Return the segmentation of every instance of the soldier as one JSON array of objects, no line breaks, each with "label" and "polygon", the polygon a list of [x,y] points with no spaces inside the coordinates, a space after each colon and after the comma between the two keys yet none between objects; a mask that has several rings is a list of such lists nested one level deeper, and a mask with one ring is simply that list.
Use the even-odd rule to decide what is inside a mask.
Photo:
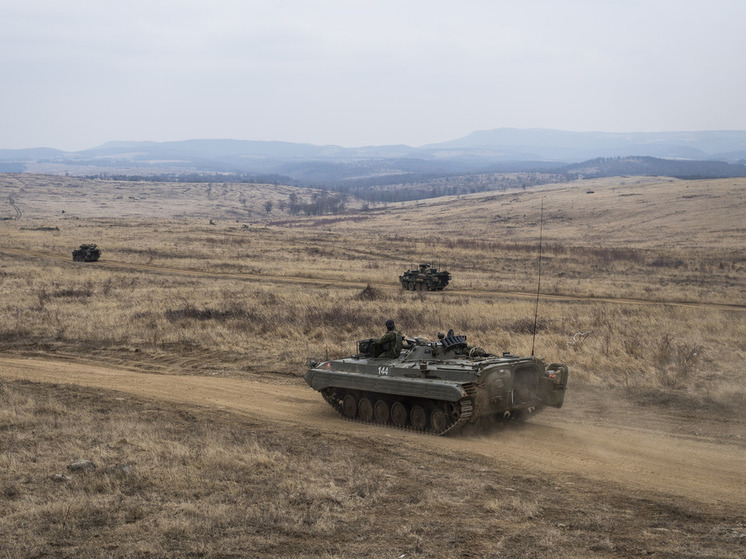
[{"label": "soldier", "polygon": [[467,346],[461,349],[461,353],[469,357],[485,357],[489,355],[485,350],[477,346]]},{"label": "soldier", "polygon": [[[463,339],[464,343],[463,346],[457,348],[457,352],[468,357],[484,357],[489,355],[485,350],[479,347],[475,346],[470,346],[465,343],[465,338]],[[455,338],[454,330],[450,328],[445,336],[446,340],[450,338]],[[439,332],[439,334],[439,340],[441,337]]]},{"label": "soldier", "polygon": [[381,337],[374,340],[374,343],[380,348],[381,352],[376,356],[380,358],[398,358],[403,347],[402,336],[400,332],[395,329],[395,323],[393,319],[388,319],[385,324],[388,332]]}]

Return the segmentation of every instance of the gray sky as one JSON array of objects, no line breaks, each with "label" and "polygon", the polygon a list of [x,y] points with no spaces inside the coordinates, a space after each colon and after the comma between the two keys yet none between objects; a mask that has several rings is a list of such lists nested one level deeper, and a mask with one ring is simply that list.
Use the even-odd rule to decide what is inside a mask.
[{"label": "gray sky", "polygon": [[174,140],[209,138],[288,141],[349,146],[404,144],[415,146],[458,138],[472,131],[506,127],[618,132],[746,129],[746,0],[317,0],[117,0],[0,0],[0,148],[53,147],[68,150],[88,149],[110,140]]}]

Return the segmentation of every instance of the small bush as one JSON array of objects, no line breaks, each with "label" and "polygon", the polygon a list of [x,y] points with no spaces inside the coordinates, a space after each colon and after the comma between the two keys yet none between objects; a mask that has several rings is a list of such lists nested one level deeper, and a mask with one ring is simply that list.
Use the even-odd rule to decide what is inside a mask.
[{"label": "small bush", "polygon": [[380,289],[374,288],[369,284],[355,297],[357,300],[368,301],[379,300],[385,298],[383,293]]}]

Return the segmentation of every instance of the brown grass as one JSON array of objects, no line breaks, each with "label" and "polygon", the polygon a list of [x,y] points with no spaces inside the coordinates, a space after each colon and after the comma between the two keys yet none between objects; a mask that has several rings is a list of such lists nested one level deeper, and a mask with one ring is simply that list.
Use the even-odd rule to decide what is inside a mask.
[{"label": "brown grass", "polygon": [[[182,206],[199,207],[202,185],[130,185],[157,190],[169,205],[157,205],[166,216],[119,219],[100,219],[86,215],[55,214],[60,201],[76,200],[70,192],[103,196],[126,185],[99,181],[3,175],[23,216],[20,220],[0,222],[3,233],[0,250],[8,249],[0,265],[1,322],[0,341],[7,348],[75,353],[118,362],[124,359],[182,372],[218,371],[233,375],[267,371],[301,375],[306,357],[337,357],[353,352],[355,340],[378,333],[385,318],[393,317],[405,334],[429,337],[453,327],[472,342],[494,351],[530,352],[538,263],[539,198],[545,205],[542,274],[543,299],[539,308],[538,354],[571,364],[574,382],[623,388],[629,393],[647,398],[651,391],[679,399],[730,404],[743,401],[739,367],[744,360],[746,329],[742,308],[746,303],[746,263],[741,246],[745,180],[687,182],[647,178],[594,181],[591,196],[585,183],[550,187],[544,191],[491,194],[382,207],[354,218],[294,218],[283,225],[259,224],[173,219],[172,197]],[[419,261],[440,262],[453,272],[453,282],[443,293],[415,294],[399,290],[397,275]],[[69,252],[83,241],[96,241],[104,251],[100,264],[72,263]],[[285,196],[286,188],[253,185],[269,196]],[[229,206],[232,185],[219,200]],[[35,196],[51,204],[41,211]]]},{"label": "brown grass", "polygon": [[[333,433],[286,437],[274,427],[218,412],[171,406],[79,387],[49,386],[17,381],[0,385],[0,507],[0,541],[3,557],[397,557],[465,557],[534,556],[567,558],[606,555],[636,556],[649,549],[664,557],[737,557],[742,549],[738,530],[726,520],[684,502],[666,504],[604,488],[567,475],[542,480],[518,471],[499,471],[487,458],[400,449],[373,437],[351,456],[349,447]],[[93,471],[71,472],[66,466],[81,458],[94,462]],[[580,494],[585,505],[576,506]]]}]

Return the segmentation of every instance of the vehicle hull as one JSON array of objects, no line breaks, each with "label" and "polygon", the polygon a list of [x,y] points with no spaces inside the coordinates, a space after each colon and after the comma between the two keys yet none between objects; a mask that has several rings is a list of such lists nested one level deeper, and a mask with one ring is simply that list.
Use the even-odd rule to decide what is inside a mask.
[{"label": "vehicle hull", "polygon": [[[485,354],[475,357],[465,342],[448,345],[447,340],[429,343],[419,340],[395,359],[374,358],[363,353],[346,358],[319,363],[313,362],[303,377],[308,385],[322,394],[325,400],[345,418],[439,434],[453,431],[482,417],[495,416],[501,418],[519,417],[546,406],[559,407],[563,405],[569,369],[563,364],[555,363],[548,366],[537,357],[520,357],[508,354],[500,356]],[[384,419],[371,417],[370,411],[379,401],[381,410],[388,407],[390,415]],[[359,347],[368,348],[371,340],[361,340]],[[453,339],[466,340],[460,336]]]}]

